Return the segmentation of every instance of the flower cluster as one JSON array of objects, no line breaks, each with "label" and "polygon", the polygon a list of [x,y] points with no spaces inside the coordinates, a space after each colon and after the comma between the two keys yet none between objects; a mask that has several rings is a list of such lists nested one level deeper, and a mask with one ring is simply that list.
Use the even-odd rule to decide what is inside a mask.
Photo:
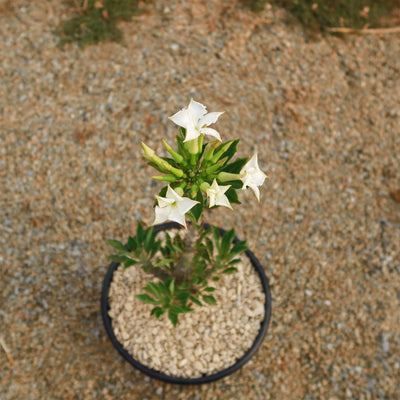
[{"label": "flower cluster", "polygon": [[[125,245],[115,239],[107,242],[118,251],[110,257],[114,262],[123,263],[125,267],[135,266],[154,276],[155,281],[150,281],[143,289],[146,293],[135,296],[142,301],[155,306],[150,313],[158,318],[167,312],[170,321],[176,326],[179,314],[193,311],[193,305],[217,304],[212,294],[215,288],[210,282],[219,280],[219,274],[230,274],[236,272],[235,264],[240,262],[238,255],[247,249],[246,243],[235,238],[235,233],[233,229],[225,233],[216,227],[203,224],[201,220],[204,208],[226,207],[232,210],[232,204],[239,203],[237,191],[251,188],[259,202],[260,198],[259,187],[264,183],[266,176],[258,166],[257,153],[250,158],[238,158],[233,160],[239,140],[223,142],[218,131],[209,127],[216,122],[223,113],[219,112],[208,113],[205,106],[191,99],[190,104],[169,118],[179,126],[179,133],[176,137],[176,150],[164,140],[162,141],[170,157],[160,157],[143,142],[144,158],[162,175],[153,175],[153,179],[167,183],[156,197],[155,218],[151,227],[144,229],[139,222],[135,237],[130,237]],[[164,241],[158,240],[153,226],[166,221],[173,221],[185,228],[183,236],[179,231],[172,237],[166,232]],[[209,142],[204,141],[205,136],[210,136],[213,140]]]},{"label": "flower cluster", "polygon": [[[168,173],[163,176],[152,176],[157,180],[170,182],[165,193],[165,198],[161,195],[157,196],[158,204],[155,209],[156,216],[153,225],[169,220],[177,222],[186,227],[185,215],[198,204],[201,211],[205,205],[203,195],[198,193],[203,193],[208,200],[208,207],[222,206],[232,209],[231,202],[238,202],[235,189],[240,188],[244,189],[251,188],[260,202],[259,186],[263,184],[266,176],[258,166],[257,153],[249,160],[241,159],[229,164],[228,162],[236,152],[237,140],[229,141],[223,144],[219,132],[209,126],[217,121],[224,112],[215,112],[207,113],[206,107],[198,102],[191,100],[189,105],[170,117],[170,120],[179,126],[181,135],[177,139],[179,152],[174,151],[164,140],[165,149],[171,154],[172,159],[157,157],[155,152],[143,143],[144,155],[151,165],[161,172]],[[217,138],[214,142],[203,144],[204,134]],[[184,193],[188,197],[183,197]]]}]

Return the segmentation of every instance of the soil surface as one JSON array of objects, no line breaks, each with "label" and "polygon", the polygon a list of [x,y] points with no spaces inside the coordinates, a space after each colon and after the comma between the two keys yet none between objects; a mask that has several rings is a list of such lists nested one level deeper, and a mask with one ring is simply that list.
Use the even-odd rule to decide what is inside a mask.
[{"label": "soil surface", "polygon": [[[106,43],[81,49],[75,44],[59,49],[54,29],[71,14],[64,2],[53,0],[32,2],[16,0],[8,7],[0,7],[0,127],[0,271],[0,400],[61,399],[138,399],[143,400],[258,399],[399,399],[400,387],[400,102],[400,43],[398,35],[369,35],[340,38],[328,36],[311,40],[286,12],[272,6],[255,15],[238,0],[157,1],[133,22],[120,24],[125,36],[124,44]],[[105,243],[106,237],[122,240],[134,232],[138,218],[150,224],[154,217],[151,205],[159,187],[148,178],[154,173],[141,156],[141,140],[161,153],[161,137],[172,143],[177,127],[167,119],[193,98],[208,106],[209,111],[226,111],[215,126],[225,140],[240,138],[239,156],[247,156],[258,150],[259,163],[269,176],[261,191],[260,205],[250,191],[241,194],[242,205],[212,213],[213,224],[226,228],[235,227],[239,238],[246,238],[270,279],[272,295],[272,319],[266,340],[250,364],[224,380],[199,387],[181,387],[150,380],[123,360],[108,340],[100,315],[100,290],[111,250]]]}]

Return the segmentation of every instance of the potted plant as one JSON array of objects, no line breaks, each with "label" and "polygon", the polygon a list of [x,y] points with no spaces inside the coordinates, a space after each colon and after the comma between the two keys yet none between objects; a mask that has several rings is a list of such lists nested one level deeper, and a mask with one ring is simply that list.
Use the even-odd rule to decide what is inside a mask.
[{"label": "potted plant", "polygon": [[[224,113],[220,112],[208,113],[204,105],[192,100],[189,105],[172,116],[170,120],[179,126],[175,150],[163,139],[164,146],[170,157],[160,157],[143,142],[144,157],[160,174],[151,177],[166,184],[156,197],[154,223],[145,229],[139,222],[134,236],[129,238],[125,244],[115,239],[107,241],[115,250],[103,286],[101,304],[105,327],[115,347],[132,365],[151,376],[171,383],[192,384],[210,382],[228,375],[245,364],[259,347],[267,331],[271,312],[271,302],[268,281],[259,262],[243,241],[236,238],[234,229],[224,230],[204,221],[204,210],[225,207],[233,210],[232,204],[240,204],[237,190],[251,188],[259,201],[259,189],[266,177],[259,167],[256,153],[250,159],[240,158],[233,160],[239,140],[223,142],[218,131],[209,127]],[[205,136],[211,136],[214,140],[206,142]]]}]

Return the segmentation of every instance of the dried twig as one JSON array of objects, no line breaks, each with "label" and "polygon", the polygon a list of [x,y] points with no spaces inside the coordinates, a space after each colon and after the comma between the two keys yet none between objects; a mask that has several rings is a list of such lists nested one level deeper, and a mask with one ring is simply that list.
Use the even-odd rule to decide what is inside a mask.
[{"label": "dried twig", "polygon": [[7,357],[8,361],[9,361],[11,365],[12,363],[13,365],[14,361],[2,337],[0,337],[0,345],[3,349]]},{"label": "dried twig", "polygon": [[384,28],[379,28],[361,29],[357,29],[341,27],[334,27],[332,28],[328,28],[326,29],[330,32],[345,33],[353,34],[351,33],[358,34],[385,34],[400,33],[400,27]]}]

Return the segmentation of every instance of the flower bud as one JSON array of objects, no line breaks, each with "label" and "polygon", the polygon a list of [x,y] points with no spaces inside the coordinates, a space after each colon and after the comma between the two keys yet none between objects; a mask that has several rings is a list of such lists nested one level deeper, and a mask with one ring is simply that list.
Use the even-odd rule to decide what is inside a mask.
[{"label": "flower bud", "polygon": [[224,157],[224,158],[220,160],[216,163],[213,165],[212,165],[206,169],[206,174],[211,174],[213,173],[223,166],[226,161],[227,161],[228,157]]},{"label": "flower bud", "polygon": [[240,180],[240,175],[226,172],[220,172],[217,177],[218,181],[222,182],[226,182],[231,181]]},{"label": "flower bud", "polygon": [[166,149],[171,155],[175,161],[179,164],[183,162],[184,159],[183,156],[178,153],[172,149],[172,148],[163,138],[162,140],[164,145]]},{"label": "flower bud", "polygon": [[155,176],[151,176],[152,179],[160,181],[175,182],[177,179],[177,177],[173,175],[159,175]]},{"label": "flower bud", "polygon": [[212,157],[212,162],[214,162],[218,161],[221,156],[227,151],[234,141],[233,140],[224,144],[220,150]]}]

